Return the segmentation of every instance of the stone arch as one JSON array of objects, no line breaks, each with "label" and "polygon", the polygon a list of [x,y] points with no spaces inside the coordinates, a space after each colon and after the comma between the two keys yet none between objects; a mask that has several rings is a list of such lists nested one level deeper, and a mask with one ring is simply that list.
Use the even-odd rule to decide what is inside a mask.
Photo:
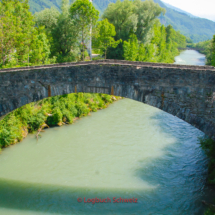
[{"label": "stone arch", "polygon": [[101,61],[96,61],[60,64],[0,70],[0,117],[11,111],[28,103],[52,96],[78,92],[105,93],[125,97],[145,103],[158,108],[179,118],[198,128],[210,137],[215,139],[215,68],[206,66],[192,66],[169,64],[162,64],[135,62],[112,60],[105,60]]}]

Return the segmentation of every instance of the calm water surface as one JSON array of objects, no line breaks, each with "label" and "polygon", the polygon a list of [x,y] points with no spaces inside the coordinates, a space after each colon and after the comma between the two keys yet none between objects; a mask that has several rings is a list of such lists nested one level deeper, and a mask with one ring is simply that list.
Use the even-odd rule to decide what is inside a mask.
[{"label": "calm water surface", "polygon": [[[212,190],[205,185],[207,170],[207,159],[197,142],[197,138],[203,135],[203,133],[176,117],[144,104],[127,99],[123,99],[114,103],[106,109],[79,120],[75,124],[46,130],[37,143],[35,135],[29,135],[23,142],[5,149],[0,156],[0,214],[7,215],[73,214],[82,215],[86,214],[99,215],[103,214],[170,215],[202,215],[205,209],[201,202],[202,199],[209,201],[215,197]],[[84,197],[87,199],[96,197],[102,199],[109,197],[112,203],[84,203]],[[137,203],[113,203],[113,197],[120,198],[138,198]],[[80,196],[83,202],[76,202]]]},{"label": "calm water surface", "polygon": [[179,56],[175,57],[175,64],[193,65],[197,65],[201,66],[205,65],[206,59],[205,55],[202,54],[194,50],[184,50],[186,51],[182,51]]}]

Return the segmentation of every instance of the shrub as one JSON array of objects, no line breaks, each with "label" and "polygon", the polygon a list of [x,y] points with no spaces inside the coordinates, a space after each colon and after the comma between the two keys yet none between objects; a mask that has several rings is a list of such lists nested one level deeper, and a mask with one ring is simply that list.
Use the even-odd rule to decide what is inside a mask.
[{"label": "shrub", "polygon": [[51,126],[57,125],[57,124],[62,122],[63,115],[60,109],[61,108],[54,108],[52,114],[52,116],[49,116],[47,119],[47,124]]}]

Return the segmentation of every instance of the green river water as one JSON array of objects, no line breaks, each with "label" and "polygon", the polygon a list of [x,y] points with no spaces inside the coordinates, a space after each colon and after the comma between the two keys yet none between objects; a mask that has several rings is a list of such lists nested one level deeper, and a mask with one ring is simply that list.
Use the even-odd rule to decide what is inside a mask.
[{"label": "green river water", "polygon": [[[169,215],[186,215],[203,214],[205,209],[202,200],[211,201],[215,196],[214,191],[205,184],[207,175],[207,158],[197,142],[199,138],[203,133],[180,119],[150,106],[128,99],[123,99],[112,104],[106,109],[99,111],[79,120],[75,124],[47,129],[38,142],[33,134],[20,143],[3,150],[0,156],[0,215],[35,215],[68,214],[81,215],[85,214],[96,215],[106,214]],[[85,201],[96,197],[100,199],[110,198],[111,202],[94,204]],[[114,202],[113,197],[127,199],[132,197],[132,202]]]}]

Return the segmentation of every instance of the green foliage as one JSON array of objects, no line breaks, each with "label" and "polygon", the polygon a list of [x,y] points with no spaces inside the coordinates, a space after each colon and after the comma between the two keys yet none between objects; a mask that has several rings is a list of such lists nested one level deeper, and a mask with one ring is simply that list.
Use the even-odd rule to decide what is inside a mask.
[{"label": "green foliage", "polygon": [[209,209],[203,214],[206,215],[215,215],[215,211],[213,209]]},{"label": "green foliage", "polygon": [[49,9],[47,8],[46,8],[43,10],[34,14],[34,20],[37,26],[45,26],[45,30],[46,29],[48,34],[50,34],[53,28],[55,28],[57,26],[57,22],[60,15],[60,12],[55,8],[53,7]]},{"label": "green foliage", "polygon": [[52,116],[49,116],[47,119],[47,124],[51,126],[56,125],[59,123],[61,123],[63,118],[63,115],[59,107],[55,107],[52,112]]},{"label": "green foliage", "polygon": [[170,26],[164,27],[166,26],[159,24],[161,23],[157,20],[156,20],[151,31],[152,37],[150,42],[145,44],[140,41],[137,40],[137,36],[135,34],[131,34],[129,39],[128,41],[124,41],[123,46],[124,55],[123,55],[125,60],[136,61],[159,62],[170,63],[174,62],[174,57],[179,54],[178,48],[186,46],[186,37],[185,37],[178,32],[177,32]]},{"label": "green foliage", "polygon": [[215,67],[215,36],[214,34],[212,41],[211,54],[211,65]]},{"label": "green foliage", "polygon": [[150,41],[151,40],[151,36],[150,31],[156,21],[156,19],[159,15],[164,14],[165,14],[166,10],[163,8],[162,8],[152,0],[147,0],[143,2],[144,1],[138,0],[134,0],[134,5],[136,6],[135,11],[135,12],[137,15],[138,19],[136,33],[138,40],[142,42],[142,43],[146,43]]},{"label": "green foliage", "polygon": [[8,115],[1,121],[0,128],[0,148],[2,148],[8,146],[17,142],[21,140],[22,138],[22,132],[21,128],[22,124],[20,120],[15,117],[14,113],[12,113]]},{"label": "green foliage", "polygon": [[115,41],[115,39],[113,38],[116,34],[115,27],[113,24],[109,23],[107,19],[105,19],[103,20],[98,22],[96,28],[96,33],[94,37],[93,43],[93,47],[101,50],[101,54],[103,55],[104,53],[106,60],[106,53],[108,48],[111,47],[116,48],[117,46],[121,41],[122,40]]},{"label": "green foliage", "polygon": [[55,57],[57,62],[59,63],[75,61],[79,60],[78,56],[80,51],[78,41],[79,33],[77,30],[77,23],[72,19],[71,18],[69,14],[69,1],[67,0],[63,0],[61,5],[61,9],[62,13],[59,13],[57,10],[53,8],[49,9],[45,9],[41,12],[35,13],[35,19],[37,26],[44,26],[46,34],[47,34],[51,44],[51,55],[49,56]]},{"label": "green foliage", "polygon": [[0,122],[0,149],[20,141],[26,136],[28,132],[32,133],[40,129],[45,125],[54,126],[60,126],[65,123],[72,124],[76,117],[82,117],[88,115],[90,111],[96,111],[100,109],[106,108],[108,104],[112,103],[115,100],[119,98],[108,95],[101,94],[81,93],[76,94],[70,94],[61,96],[57,96],[49,98],[44,99],[36,103],[31,103],[17,109],[3,118]]},{"label": "green foliage", "polygon": [[[154,2],[159,4],[161,8],[165,8],[166,12],[165,15],[160,16],[159,18],[162,24],[166,25],[164,26],[172,25],[174,29],[187,37],[191,38],[195,43],[202,41],[208,40],[212,39],[215,29],[215,23],[212,21],[203,18],[193,17],[186,13],[178,9],[174,9],[170,8],[163,2],[159,0],[154,0]],[[48,8],[55,7],[59,10],[60,10],[60,6],[61,0],[29,0],[31,11],[34,12],[43,10],[44,8]],[[93,3],[96,9],[98,9],[101,13],[105,11],[105,10],[108,6],[109,3],[114,3],[117,1],[115,0],[93,0]]]},{"label": "green foliage", "polygon": [[0,17],[1,15],[0,24],[0,39],[1,43],[0,48],[0,67],[6,68],[9,67],[25,66],[30,65],[37,65],[47,63],[49,63],[48,59],[50,52],[50,46],[46,36],[41,30],[34,27],[35,23],[34,23],[32,14],[29,12],[29,8],[28,1],[10,0],[3,0],[0,4]]},{"label": "green foliage", "polygon": [[[143,43],[148,43],[151,39],[151,29],[156,19],[160,14],[166,12],[151,0],[142,1],[140,0],[136,0],[132,1],[128,0],[123,1],[117,0],[115,4],[113,3],[109,4],[102,17],[108,19],[108,21],[114,25],[116,30],[116,34],[115,39],[117,40],[121,39],[123,41],[128,41],[131,34],[135,34],[138,40]],[[119,43],[119,44],[116,48],[112,48],[108,49],[108,58],[123,59],[124,54],[123,51],[123,43]]]},{"label": "green foliage", "polygon": [[84,45],[87,39],[89,39],[90,33],[90,27],[96,24],[97,21],[99,17],[99,11],[95,9],[95,8],[92,3],[88,0],[76,0],[71,6],[69,12],[70,10],[70,16],[76,25],[75,31],[79,33],[81,37],[82,45],[82,57],[84,62]]},{"label": "green foliage", "polygon": [[143,1],[139,0],[130,1],[128,0],[122,2],[118,0],[115,4],[110,4],[104,12],[103,17],[108,19],[108,21],[114,25],[116,29],[116,34],[115,39],[120,39],[124,42],[119,44],[116,48],[108,48],[108,58],[114,58],[135,61],[159,62],[170,63],[174,63],[174,57],[179,54],[178,48],[186,48],[186,37],[177,32],[170,26],[165,27],[165,26],[160,24],[157,18],[161,13],[165,14],[165,10],[163,9],[157,4],[150,0]]},{"label": "green foliage", "polygon": [[103,16],[101,17],[104,19],[106,19],[115,26],[116,32],[115,40],[116,39],[117,41],[118,39],[127,40],[129,37],[129,32],[135,32],[137,27],[138,19],[136,12],[135,14],[136,7],[132,1],[128,0],[123,1],[117,0],[115,4],[114,3],[110,3],[104,12]]},{"label": "green foliage", "polygon": [[127,41],[124,41],[123,45],[124,53],[124,59],[127,60],[132,61],[136,61],[138,56],[139,45],[138,42],[137,38],[135,34],[131,34],[129,39],[127,43]]}]

